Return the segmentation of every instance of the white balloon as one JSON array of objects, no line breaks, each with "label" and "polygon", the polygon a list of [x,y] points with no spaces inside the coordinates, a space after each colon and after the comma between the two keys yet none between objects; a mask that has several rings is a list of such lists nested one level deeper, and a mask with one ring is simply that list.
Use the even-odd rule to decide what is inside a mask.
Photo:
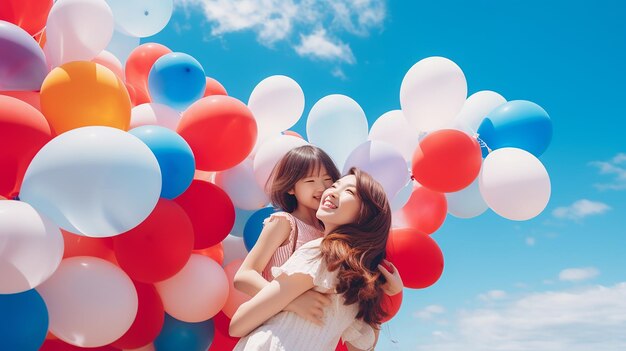
[{"label": "white balloon", "polygon": [[41,295],[45,302],[49,312],[50,330],[56,337],[70,344],[82,347],[99,347],[110,343],[121,337],[131,326],[136,316],[138,308],[138,296],[132,281],[120,268],[109,262],[99,258],[87,256],[79,256],[64,259],[55,273],[45,282],[36,289]]},{"label": "white balloon", "polygon": [[495,108],[507,102],[506,99],[496,92],[490,91],[480,91],[468,97],[459,113],[456,117],[453,127],[462,130],[471,135],[476,133],[483,119]]},{"label": "white balloon", "polygon": [[50,277],[60,264],[64,250],[64,243],[62,235],[59,229],[51,220],[41,215],[27,203],[19,201],[5,200],[0,202],[0,294],[13,294],[23,292],[36,287]]},{"label": "white balloon", "polygon": [[546,206],[550,198],[551,186],[548,173],[543,165],[535,156],[524,150],[515,148],[503,148],[491,152],[484,161],[479,178],[479,184],[480,192],[489,207],[501,216],[513,220],[528,220],[540,214]]},{"label": "white balloon", "polygon": [[125,77],[124,70],[120,61],[114,54],[106,50],[103,50],[91,61],[100,64],[106,67],[112,71],[121,81],[125,81]]},{"label": "white balloon", "polygon": [[300,118],[304,110],[305,102],[304,94],[301,88],[297,82],[289,77],[281,75],[275,75],[264,79],[255,87],[251,94],[248,102],[248,106],[257,121],[258,131],[258,135],[265,135],[282,132],[293,126]]},{"label": "white balloon", "polygon": [[398,210],[400,210],[408,201],[413,191],[414,186],[413,181],[408,181],[404,187],[392,198],[390,204],[392,212],[402,212]]},{"label": "white balloon", "polygon": [[269,198],[257,182],[253,170],[253,160],[247,158],[242,162],[234,167],[224,171],[218,172],[215,178],[215,183],[227,193],[231,199],[235,207],[246,210],[253,210],[258,209],[264,206],[269,202]]},{"label": "white balloon", "polygon": [[268,140],[260,146],[254,157],[253,166],[254,175],[258,185],[265,191],[265,186],[274,167],[281,159],[287,153],[294,148],[308,144],[305,140],[289,135],[282,135]]},{"label": "white balloon", "polygon": [[68,231],[93,237],[104,237],[113,236],[125,232],[141,223],[153,210],[159,198],[161,190],[161,174],[158,162],[150,149],[139,139],[131,134],[118,129],[100,126],[90,126],[71,130],[56,137],[43,147],[35,156],[26,171],[20,193],[20,198],[31,205],[39,212],[49,217],[59,226]]},{"label": "white balloon", "polygon": [[175,131],[181,116],[180,112],[177,111],[168,106],[157,103],[145,103],[134,107],[131,111],[131,118],[129,130],[140,126],[149,125],[158,125],[169,129]]},{"label": "white balloon", "polygon": [[54,67],[70,61],[89,61],[106,48],[112,38],[114,23],[112,11],[104,0],[58,0],[53,5],[48,15],[46,27],[46,39],[45,50],[48,61]]},{"label": "white balloon", "polygon": [[368,139],[372,140],[385,142],[395,147],[402,155],[409,164],[412,160],[413,153],[419,144],[420,133],[414,126],[407,121],[401,110],[394,110],[386,113],[379,117],[374,123],[369,133]]},{"label": "white balloon", "polygon": [[171,17],[173,9],[173,0],[134,0],[130,1],[126,0],[107,0],[114,16],[116,27],[119,31],[127,35],[135,37],[147,37],[158,33],[166,26]]},{"label": "white balloon", "polygon": [[449,126],[462,107],[467,96],[467,85],[465,77],[459,66],[449,59],[441,57],[429,57],[418,62],[411,67],[403,79],[400,90],[400,101],[402,110],[408,121],[414,125],[418,130],[426,132],[437,130]]},{"label": "white balloon", "polygon": [[363,110],[356,101],[347,96],[338,94],[334,94],[322,98],[313,106],[308,116],[306,129],[309,142],[321,148],[330,155],[339,169],[343,169],[343,166],[349,154],[358,146],[367,140],[368,132],[368,124],[367,119]]},{"label": "white balloon", "polygon": [[135,48],[139,46],[140,42],[140,38],[135,37],[126,35],[118,31],[114,31],[111,39],[106,49],[118,58],[124,66],[130,54]]},{"label": "white balloon", "polygon": [[393,199],[398,192],[406,185],[409,180],[409,171],[405,160],[399,152],[392,146],[384,142],[376,141],[367,141],[359,146],[348,156],[343,172],[345,175],[351,166],[357,167],[368,173],[377,181],[382,185],[389,199]]},{"label": "white balloon", "polygon": [[488,209],[488,206],[482,198],[479,188],[478,176],[469,186],[459,191],[445,194],[448,206],[448,213],[459,218],[472,218],[480,215]]},{"label": "white balloon", "polygon": [[227,266],[231,262],[238,259],[242,259],[246,257],[248,253],[244,241],[242,237],[232,235],[228,235],[222,242],[223,246],[224,257],[223,266]]}]

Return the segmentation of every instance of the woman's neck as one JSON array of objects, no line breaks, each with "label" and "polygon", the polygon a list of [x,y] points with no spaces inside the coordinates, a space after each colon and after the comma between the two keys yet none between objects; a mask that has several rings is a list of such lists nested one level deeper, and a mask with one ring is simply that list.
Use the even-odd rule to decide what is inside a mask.
[{"label": "woman's neck", "polygon": [[310,209],[303,206],[298,206],[291,214],[300,220],[312,226],[316,227],[320,227],[319,222],[319,221],[316,216],[316,211]]}]

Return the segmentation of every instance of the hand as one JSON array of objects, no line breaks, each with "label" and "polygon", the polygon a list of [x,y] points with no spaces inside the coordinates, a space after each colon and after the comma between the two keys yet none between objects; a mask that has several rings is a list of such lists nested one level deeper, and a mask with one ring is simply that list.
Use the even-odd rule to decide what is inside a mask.
[{"label": "hand", "polygon": [[295,299],[288,305],[285,308],[286,311],[294,312],[303,318],[310,321],[319,326],[323,326],[324,308],[330,304],[331,302],[330,298],[326,295],[313,290],[309,290],[304,293]]},{"label": "hand", "polygon": [[403,288],[403,283],[398,271],[394,265],[390,262],[384,259],[384,263],[391,269],[386,269],[383,265],[379,264],[378,268],[386,279],[386,283],[382,287],[386,294],[392,296],[397,294],[401,292]]}]

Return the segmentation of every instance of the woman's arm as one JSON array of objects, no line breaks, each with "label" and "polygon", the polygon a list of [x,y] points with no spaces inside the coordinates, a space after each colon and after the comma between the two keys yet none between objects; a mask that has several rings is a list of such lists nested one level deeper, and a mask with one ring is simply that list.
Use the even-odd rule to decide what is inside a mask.
[{"label": "woman's arm", "polygon": [[269,283],[250,300],[240,306],[232,318],[229,329],[229,335],[236,337],[243,337],[262,324],[267,320],[283,310],[287,305],[300,295],[314,286],[313,279],[309,274],[299,273],[295,273],[290,275],[282,274]]},{"label": "woman's arm", "polygon": [[261,274],[267,265],[275,251],[287,240],[291,231],[291,225],[286,218],[277,216],[269,220],[265,225],[256,243],[245,259],[234,278],[234,285],[236,289],[245,293],[251,296],[255,295],[269,283]]}]

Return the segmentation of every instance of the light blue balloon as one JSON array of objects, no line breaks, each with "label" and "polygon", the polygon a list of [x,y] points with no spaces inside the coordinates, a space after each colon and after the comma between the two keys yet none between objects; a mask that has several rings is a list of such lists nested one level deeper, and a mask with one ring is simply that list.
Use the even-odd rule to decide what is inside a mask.
[{"label": "light blue balloon", "polygon": [[538,157],[547,149],[552,137],[552,123],[546,111],[538,105],[532,102],[523,100],[515,100],[503,104],[492,111],[482,122],[478,130],[479,138],[492,150],[508,147],[513,147],[525,150]]},{"label": "light blue balloon", "polygon": [[173,9],[173,0],[134,0],[130,1],[126,0],[106,0],[113,13],[116,25],[116,29],[125,34],[136,37],[146,37],[154,35],[161,31],[169,21],[171,17]]},{"label": "light blue balloon", "polygon": [[174,199],[184,192],[190,185],[193,179],[195,171],[195,162],[193,152],[185,140],[175,132],[167,128],[153,125],[148,125],[132,129],[129,132],[137,137],[145,143],[153,153],[158,161],[161,172],[162,180],[162,185],[160,197],[168,199]]},{"label": "light blue balloon", "polygon": [[27,291],[15,294],[0,294],[0,349],[5,350],[13,350],[34,351],[38,350],[44,342],[46,337],[49,323],[48,311],[43,299],[36,290],[32,289]]},{"label": "light blue balloon", "polygon": [[163,326],[159,335],[154,342],[155,349],[158,351],[177,351],[181,350],[190,351],[205,351],[210,345],[214,336],[214,324],[212,320],[209,320],[197,323],[188,323],[176,319],[166,313]]},{"label": "light blue balloon", "polygon": [[196,59],[189,55],[184,53],[175,52],[164,55],[155,62],[150,71],[148,79],[149,92],[153,102],[161,103],[169,106],[179,111],[183,111],[193,103],[204,95],[206,84],[206,80],[204,71],[201,65]]},{"label": "light blue balloon", "polygon": [[106,50],[110,52],[119,59],[123,66],[125,66],[127,60],[132,51],[139,46],[140,42],[140,38],[129,36],[119,32],[120,31],[114,31],[111,40],[107,46]]},{"label": "light blue balloon", "polygon": [[239,237],[243,237],[244,229],[246,224],[248,220],[257,210],[246,210],[235,208],[235,222],[231,230],[230,234]]},{"label": "light blue balloon", "polygon": [[243,234],[244,244],[247,250],[251,251],[252,248],[256,243],[260,235],[263,228],[263,221],[267,218],[277,210],[272,207],[266,207],[256,211],[248,220],[245,225]]},{"label": "light blue balloon", "polygon": [[[8,90],[27,91],[31,91],[40,90],[42,84],[48,72],[45,56],[41,48],[33,38],[23,29],[11,23],[0,20],[0,48],[2,48],[2,53],[0,56],[0,91]],[[1,6],[11,6],[7,4]]]}]

